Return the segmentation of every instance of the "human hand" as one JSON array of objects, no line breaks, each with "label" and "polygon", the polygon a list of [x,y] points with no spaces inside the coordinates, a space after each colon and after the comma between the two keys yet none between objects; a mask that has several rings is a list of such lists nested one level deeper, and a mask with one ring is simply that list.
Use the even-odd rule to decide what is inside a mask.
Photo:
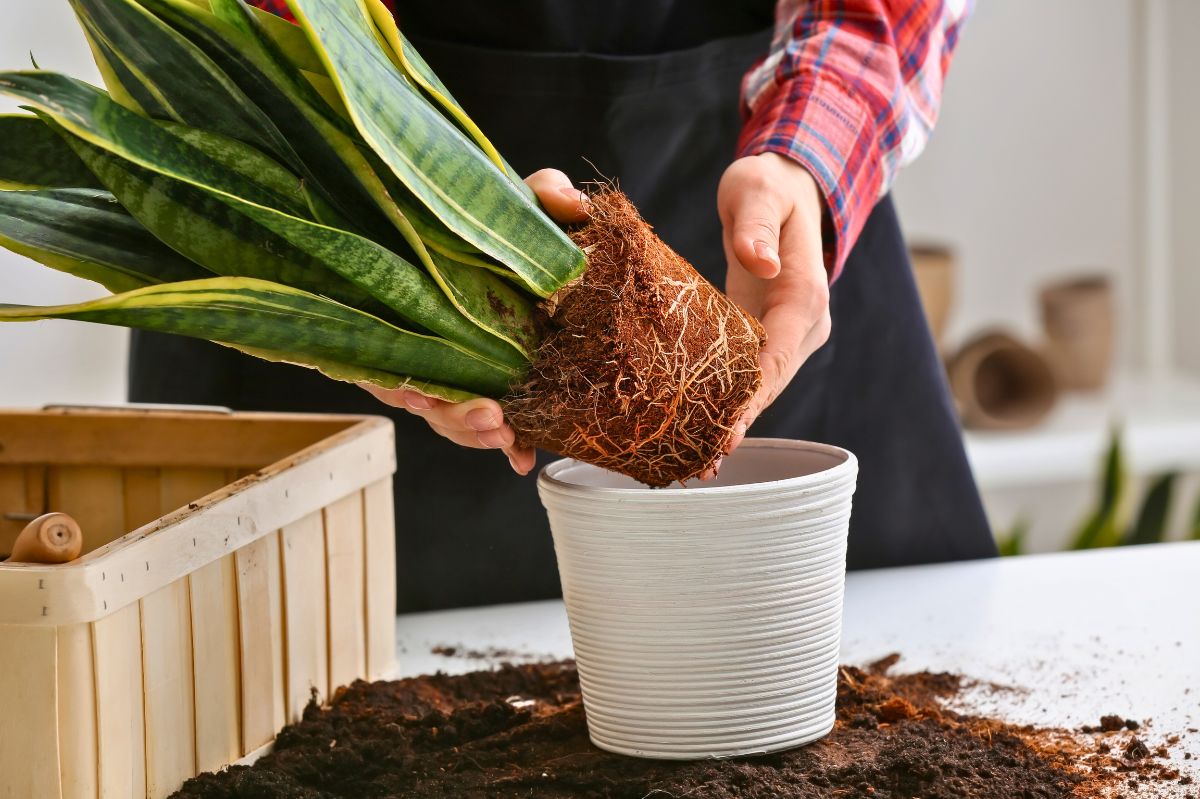
[{"label": "human hand", "polygon": [[817,183],[805,167],[783,156],[769,152],[737,159],[725,172],[718,188],[718,209],[723,228],[723,243],[728,264],[726,294],[762,322],[768,337],[760,355],[763,383],[735,428],[730,452],[741,442],[749,425],[777,398],[806,360],[829,338],[831,328],[828,276],[824,263],[822,237],[823,198]]},{"label": "human hand", "polygon": [[[453,403],[423,395],[413,390],[390,390],[364,384],[364,388],[385,404],[406,410],[424,419],[434,432],[462,446],[481,449],[500,449],[506,454],[514,471],[522,475],[528,474],[535,465],[534,449],[516,447],[515,432],[504,420],[501,406],[494,399],[480,398],[461,403]],[[580,222],[587,216],[583,194],[572,185],[568,177],[559,170],[543,169],[528,177],[526,181],[551,217],[561,223]]]}]

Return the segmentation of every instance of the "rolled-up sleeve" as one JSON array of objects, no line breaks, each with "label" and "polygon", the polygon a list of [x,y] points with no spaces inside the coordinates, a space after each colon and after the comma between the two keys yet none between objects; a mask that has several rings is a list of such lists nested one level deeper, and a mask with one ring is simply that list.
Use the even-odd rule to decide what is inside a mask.
[{"label": "rolled-up sleeve", "polygon": [[746,75],[743,85],[744,128],[739,143],[739,156],[773,152],[795,159],[810,171],[822,189],[826,201],[825,248],[830,279],[836,278],[875,203],[890,187],[898,171],[920,153],[931,135],[938,113],[946,71],[973,2],[967,0],[779,0],[776,31],[770,54]]}]

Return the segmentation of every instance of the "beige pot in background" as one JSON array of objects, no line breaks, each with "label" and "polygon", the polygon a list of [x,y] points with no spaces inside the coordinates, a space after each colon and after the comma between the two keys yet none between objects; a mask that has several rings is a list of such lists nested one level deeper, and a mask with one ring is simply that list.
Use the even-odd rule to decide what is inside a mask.
[{"label": "beige pot in background", "polygon": [[1106,384],[1111,367],[1114,350],[1114,307],[1111,281],[1105,275],[1091,275],[1051,284],[1043,288],[1040,295],[1042,319],[1046,338],[1044,351],[1060,387],[1069,390],[1098,390]]},{"label": "beige pot in background", "polygon": [[940,348],[953,300],[956,265],[954,253],[949,247],[932,244],[917,244],[910,247],[910,257],[923,309],[935,342]]},{"label": "beige pot in background", "polygon": [[1022,429],[1035,426],[1045,419],[1055,405],[1058,393],[1055,378],[1045,357],[1006,333],[989,332],[980,335],[967,343],[948,364],[948,375],[952,392],[958,404],[964,426],[977,429]]}]

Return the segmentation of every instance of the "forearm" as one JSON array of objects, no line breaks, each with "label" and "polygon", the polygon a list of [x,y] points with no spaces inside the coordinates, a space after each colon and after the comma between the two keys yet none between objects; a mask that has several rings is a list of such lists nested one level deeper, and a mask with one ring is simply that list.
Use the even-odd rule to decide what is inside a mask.
[{"label": "forearm", "polygon": [[779,0],[777,31],[769,56],[747,75],[742,89],[746,121],[739,145],[740,156],[774,152],[795,160],[810,170],[825,199],[824,241],[826,265],[831,278],[836,277],[874,204],[890,187],[899,169],[914,159],[925,146],[937,117],[945,74],[971,3],[936,0],[811,0]]}]

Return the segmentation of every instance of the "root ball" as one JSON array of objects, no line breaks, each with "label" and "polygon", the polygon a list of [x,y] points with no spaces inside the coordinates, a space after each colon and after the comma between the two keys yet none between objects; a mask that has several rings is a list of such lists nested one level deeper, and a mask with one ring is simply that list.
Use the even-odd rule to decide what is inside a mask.
[{"label": "root ball", "polygon": [[695,477],[712,467],[727,448],[735,424],[762,382],[757,358],[766,336],[759,323],[704,279],[694,268],[659,239],[622,192],[606,187],[591,197],[591,219],[570,235],[588,255],[588,269],[580,279],[546,302],[546,333],[527,378],[501,403],[521,445],[534,446],[625,474],[656,488]]}]

